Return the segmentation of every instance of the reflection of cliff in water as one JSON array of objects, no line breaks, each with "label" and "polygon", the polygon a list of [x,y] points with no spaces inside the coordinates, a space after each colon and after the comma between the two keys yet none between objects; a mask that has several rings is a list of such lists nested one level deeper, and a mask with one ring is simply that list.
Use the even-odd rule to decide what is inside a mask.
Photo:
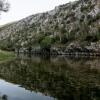
[{"label": "reflection of cliff in water", "polygon": [[0,77],[6,80],[7,81],[14,83],[19,84],[23,87],[29,90],[34,91],[38,91],[44,93],[45,95],[49,95],[58,99],[59,100],[100,100],[100,60],[96,59],[92,60],[91,58],[90,60],[84,59],[75,59],[77,60],[64,58],[58,57],[60,58],[49,59],[49,60],[37,58],[33,59],[23,59],[25,60],[19,59],[0,64]]}]

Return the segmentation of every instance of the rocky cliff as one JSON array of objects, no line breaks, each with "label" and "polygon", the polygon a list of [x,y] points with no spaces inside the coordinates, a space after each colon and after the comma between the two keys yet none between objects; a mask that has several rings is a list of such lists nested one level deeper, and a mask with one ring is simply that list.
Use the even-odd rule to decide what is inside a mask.
[{"label": "rocky cliff", "polygon": [[100,0],[79,0],[55,7],[55,9],[44,13],[35,14],[16,22],[5,25],[4,26],[0,28],[0,48],[3,49],[9,50],[13,50],[16,48],[21,49],[27,49],[38,48],[42,47],[45,48],[50,47],[55,48],[64,48],[64,50],[68,49],[79,48],[77,49],[81,48],[80,50],[83,48],[90,50],[97,51],[99,51],[100,47]]}]

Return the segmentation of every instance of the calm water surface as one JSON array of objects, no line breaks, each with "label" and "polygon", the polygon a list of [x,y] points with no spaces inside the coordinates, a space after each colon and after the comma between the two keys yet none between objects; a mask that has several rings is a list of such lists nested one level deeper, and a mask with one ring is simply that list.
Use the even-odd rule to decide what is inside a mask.
[{"label": "calm water surface", "polygon": [[86,58],[82,59],[62,57],[56,57],[54,58],[52,57],[48,59],[48,58],[35,57],[29,58],[25,58],[25,56],[23,60],[23,58],[18,58],[14,60],[0,63],[0,100],[100,100],[100,59],[92,59]]}]

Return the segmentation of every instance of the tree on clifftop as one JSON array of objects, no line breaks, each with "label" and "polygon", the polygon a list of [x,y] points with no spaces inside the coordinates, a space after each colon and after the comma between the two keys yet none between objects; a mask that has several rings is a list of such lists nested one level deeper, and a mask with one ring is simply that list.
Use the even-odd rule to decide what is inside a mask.
[{"label": "tree on clifftop", "polygon": [[5,0],[0,0],[0,12],[7,12],[9,10],[9,6],[10,6],[8,2]]}]

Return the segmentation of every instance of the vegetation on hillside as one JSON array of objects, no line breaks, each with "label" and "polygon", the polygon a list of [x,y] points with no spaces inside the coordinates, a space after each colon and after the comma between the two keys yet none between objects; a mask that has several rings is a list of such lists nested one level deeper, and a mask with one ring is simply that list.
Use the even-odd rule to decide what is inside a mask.
[{"label": "vegetation on hillside", "polygon": [[16,50],[25,49],[30,51],[36,47],[47,48],[47,47],[50,48],[53,46],[61,45],[65,45],[67,47],[65,48],[71,47],[72,44],[77,47],[82,47],[86,48],[88,47],[86,46],[91,46],[87,48],[98,49],[100,48],[99,44],[100,44],[100,7],[99,3],[96,3],[100,0],[97,0],[97,2],[94,0],[82,0],[77,1],[65,4],[57,7],[53,10],[45,13],[42,13],[30,16],[17,22],[12,23],[1,27],[0,32],[0,49],[5,50],[10,50],[8,51]]}]

